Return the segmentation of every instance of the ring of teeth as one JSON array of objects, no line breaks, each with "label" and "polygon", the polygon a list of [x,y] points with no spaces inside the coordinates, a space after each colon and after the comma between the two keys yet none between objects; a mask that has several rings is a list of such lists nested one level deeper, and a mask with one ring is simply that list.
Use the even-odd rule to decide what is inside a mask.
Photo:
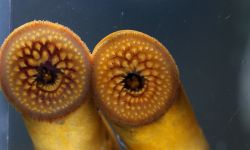
[{"label": "ring of teeth", "polygon": [[168,107],[172,101],[176,91],[178,83],[178,72],[172,58],[165,48],[154,39],[142,33],[134,31],[118,31],[108,36],[97,45],[94,51],[94,82],[94,87],[98,97],[98,102],[101,108],[109,117],[119,123],[123,123],[133,125],[148,123],[156,118],[166,111],[166,107]]},{"label": "ring of teeth", "polygon": [[[43,116],[51,116],[56,115],[59,113],[70,111],[70,109],[83,100],[82,93],[87,90],[85,87],[86,83],[87,65],[84,60],[86,55],[83,51],[70,36],[72,33],[63,27],[56,24],[48,23],[40,21],[42,22],[35,22],[34,29],[32,25],[25,25],[30,30],[23,28],[16,31],[16,34],[9,38],[8,44],[8,48],[4,49],[6,58],[4,71],[6,78],[6,84],[8,84],[8,93],[6,95],[11,95],[11,99],[17,106],[20,111],[36,114],[39,118]],[[62,30],[66,30],[67,34],[61,31]],[[63,28],[61,30],[57,28]]]}]

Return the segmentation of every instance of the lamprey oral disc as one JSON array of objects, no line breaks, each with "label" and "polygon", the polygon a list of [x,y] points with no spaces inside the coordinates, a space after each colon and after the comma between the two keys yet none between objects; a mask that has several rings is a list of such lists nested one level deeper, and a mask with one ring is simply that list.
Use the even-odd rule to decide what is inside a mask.
[{"label": "lamprey oral disc", "polygon": [[89,51],[86,45],[82,42],[80,38],[69,29],[61,25],[45,21],[35,21],[25,24],[13,31],[4,42],[1,48],[1,62],[0,66],[1,70],[1,83],[4,93],[9,101],[23,114],[39,120],[53,119],[63,116],[76,109],[80,103],[83,103],[84,97],[89,88],[90,68],[89,59]]},{"label": "lamprey oral disc", "polygon": [[94,67],[93,81],[97,98],[97,102],[100,107],[115,122],[125,124],[137,126],[138,125],[147,124],[157,119],[164,114],[173,101],[179,87],[178,70],[171,56],[158,41],[142,33],[134,31],[118,31],[105,38],[95,47],[94,54]]}]

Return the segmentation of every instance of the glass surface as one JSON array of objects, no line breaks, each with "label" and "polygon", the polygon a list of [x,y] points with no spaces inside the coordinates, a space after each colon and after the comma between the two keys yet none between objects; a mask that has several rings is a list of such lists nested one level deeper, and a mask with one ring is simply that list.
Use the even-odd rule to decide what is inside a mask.
[{"label": "glass surface", "polygon": [[[114,31],[122,29],[135,29],[146,33],[156,38],[166,46],[174,57],[179,68],[182,82],[190,99],[198,120],[208,140],[212,150],[243,150],[250,149],[250,50],[250,2],[246,0],[156,0],[128,0],[124,1],[114,0],[52,0],[48,1],[40,0],[11,0],[11,20],[12,30],[17,27],[29,21],[36,20],[47,20],[59,23],[69,27],[83,39],[91,50],[92,50],[97,42],[105,36]],[[28,150],[32,149],[32,144],[22,121],[21,115],[10,106],[9,127],[9,150]],[[8,103],[1,101],[0,108],[5,108]],[[3,2],[1,0],[0,9]]]}]

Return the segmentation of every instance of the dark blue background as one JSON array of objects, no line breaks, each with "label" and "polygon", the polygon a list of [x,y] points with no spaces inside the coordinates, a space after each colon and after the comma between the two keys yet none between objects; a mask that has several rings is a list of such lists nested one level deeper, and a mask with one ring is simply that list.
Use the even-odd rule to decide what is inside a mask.
[{"label": "dark blue background", "polygon": [[[115,0],[73,0],[69,1],[63,0],[12,0],[12,6],[11,23],[13,28],[17,27],[22,24],[35,19],[48,20],[68,26],[80,36],[92,50],[98,41],[111,32],[121,29],[135,29],[146,33],[153,36],[166,45],[178,64],[180,71],[182,81],[188,94],[197,117],[211,146],[211,150],[245,150],[250,149],[250,134],[243,127],[242,122],[239,116],[241,112],[239,105],[239,74],[245,50],[250,22],[249,3],[245,0],[155,0],[129,0],[125,1]],[[10,117],[10,139],[9,146],[10,150],[27,150],[32,149],[30,140],[24,127],[20,115],[11,108]]]},{"label": "dark blue background", "polygon": [[[0,150],[4,150],[8,149],[9,132],[9,106],[4,99],[2,92],[0,92]],[[9,0],[0,0],[0,46],[5,37],[7,36],[10,31],[10,4]]]}]

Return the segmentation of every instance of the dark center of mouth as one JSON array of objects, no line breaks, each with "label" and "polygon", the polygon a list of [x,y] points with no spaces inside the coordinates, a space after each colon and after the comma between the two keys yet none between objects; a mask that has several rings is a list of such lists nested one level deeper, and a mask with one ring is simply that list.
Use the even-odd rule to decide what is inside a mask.
[{"label": "dark center of mouth", "polygon": [[41,84],[46,85],[55,83],[55,82],[57,78],[58,74],[57,74],[59,71],[56,67],[51,64],[52,63],[48,61],[42,64],[37,68],[38,74],[36,76],[36,80],[38,84]]},{"label": "dark center of mouth", "polygon": [[141,90],[144,86],[144,79],[145,81],[144,77],[139,74],[140,73],[134,72],[130,72],[132,73],[128,73],[125,77],[123,81],[124,85],[125,88],[132,91],[137,91]]}]

